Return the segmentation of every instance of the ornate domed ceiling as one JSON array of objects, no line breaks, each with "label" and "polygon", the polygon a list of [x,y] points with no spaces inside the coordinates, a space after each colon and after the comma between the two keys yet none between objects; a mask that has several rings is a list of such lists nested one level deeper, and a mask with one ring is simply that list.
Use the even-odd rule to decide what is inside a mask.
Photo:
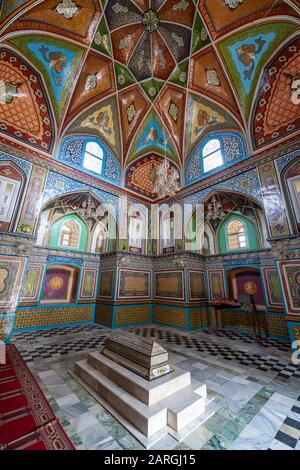
[{"label": "ornate domed ceiling", "polygon": [[37,151],[57,157],[63,140],[66,136],[84,134],[98,137],[106,144],[132,176],[139,170],[139,177],[128,181],[128,188],[141,191],[135,187],[148,179],[154,161],[158,164],[165,155],[180,169],[193,150],[208,134],[225,130],[237,132],[245,139],[248,155],[293,136],[300,128],[300,107],[297,98],[297,78],[300,72],[300,0],[258,0],[79,0],[46,0],[42,1],[4,0],[1,13],[0,90],[0,129],[2,138],[31,151]]}]

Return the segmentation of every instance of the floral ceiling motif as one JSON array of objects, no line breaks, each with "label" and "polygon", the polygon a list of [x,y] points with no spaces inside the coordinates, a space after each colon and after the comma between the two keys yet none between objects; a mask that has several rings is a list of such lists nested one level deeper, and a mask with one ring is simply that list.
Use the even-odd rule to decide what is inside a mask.
[{"label": "floral ceiling motif", "polygon": [[[33,93],[33,82],[27,80],[27,95],[22,98],[32,121],[29,126],[27,117],[16,116],[14,123],[10,122],[19,99],[20,89],[25,90],[25,84],[20,85],[16,78],[0,82],[0,110],[4,110],[0,131],[4,140],[13,137],[14,146],[23,146],[26,152],[35,152],[33,146],[56,159],[52,149],[59,149],[65,136],[90,135],[101,139],[123,166],[131,190],[152,198],[150,184],[143,176],[162,158],[167,158],[181,169],[195,150],[207,135],[224,131],[240,133],[247,141],[248,148],[260,149],[296,133],[299,128],[298,108],[290,100],[299,93],[296,74],[299,67],[298,42],[289,43],[300,30],[299,1],[247,0],[43,0],[3,0],[0,18],[0,40],[18,59],[8,65],[6,56],[0,56],[0,70],[26,74],[25,70],[17,70],[16,63],[22,63],[39,84],[38,96]],[[137,180],[142,174],[145,187],[141,189]],[[277,109],[279,101],[285,103],[284,108]]]},{"label": "floral ceiling motif", "polygon": [[115,0],[108,0],[105,10],[106,18],[111,35],[114,57],[127,66],[137,80],[143,80],[152,76],[166,80],[177,63],[188,57],[190,49],[191,38],[195,7],[192,0],[168,0],[164,2],[136,2],[128,0],[119,1]]}]

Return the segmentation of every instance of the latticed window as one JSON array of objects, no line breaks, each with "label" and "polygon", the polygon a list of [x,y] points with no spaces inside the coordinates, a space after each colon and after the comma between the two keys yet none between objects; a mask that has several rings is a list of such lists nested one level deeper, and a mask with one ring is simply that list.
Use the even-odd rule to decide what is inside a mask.
[{"label": "latticed window", "polygon": [[202,151],[203,159],[203,164],[204,172],[206,173],[222,165],[223,165],[223,158],[221,148],[221,144],[219,139],[211,139],[203,148],[203,153]]},{"label": "latticed window", "polygon": [[233,220],[233,221],[229,223],[227,230],[228,241],[228,245],[230,250],[237,250],[245,248],[249,247],[248,246],[245,227],[244,223],[239,220]]},{"label": "latticed window", "polygon": [[62,228],[61,233],[60,241],[60,245],[72,248],[78,248],[80,243],[80,236],[81,230],[79,224],[74,220],[70,220],[66,222],[65,222]]},{"label": "latticed window", "polygon": [[99,144],[95,142],[88,142],[86,145],[85,149],[85,153],[83,163],[83,167],[87,169],[96,173],[101,174],[102,170],[103,162],[103,151]]}]

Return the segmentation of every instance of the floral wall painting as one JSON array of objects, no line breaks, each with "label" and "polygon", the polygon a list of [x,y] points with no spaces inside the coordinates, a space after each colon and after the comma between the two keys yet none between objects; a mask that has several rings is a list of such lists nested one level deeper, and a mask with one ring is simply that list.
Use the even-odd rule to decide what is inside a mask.
[{"label": "floral wall painting", "polygon": [[287,304],[287,313],[292,314],[300,314],[300,261],[284,261],[279,263],[282,282],[285,296]]},{"label": "floral wall painting", "polygon": [[290,34],[295,29],[295,25],[290,23],[275,22],[271,24],[261,25],[247,30],[238,35],[234,35],[220,44],[219,48],[227,67],[228,71],[231,76],[240,99],[245,116],[248,117],[255,89],[260,72],[265,64],[266,59],[270,57],[280,42]]},{"label": "floral wall painting", "polygon": [[38,264],[34,264],[28,263],[26,267],[23,279],[21,291],[20,296],[20,303],[26,303],[37,302],[39,297],[44,270],[44,265]]},{"label": "floral wall painting", "polygon": [[274,307],[283,307],[283,301],[280,282],[279,276],[276,269],[277,268],[268,267],[263,269],[264,276],[265,288],[267,296],[269,306]]},{"label": "floral wall painting", "polygon": [[192,302],[196,302],[207,298],[206,287],[206,280],[205,271],[195,271],[189,270],[189,300]]},{"label": "floral wall painting", "polygon": [[218,298],[223,298],[225,297],[224,284],[224,274],[222,270],[212,270],[208,272],[209,280],[210,291],[211,299]]},{"label": "floral wall painting", "polygon": [[20,286],[23,273],[23,269],[25,264],[25,259],[20,258],[16,257],[4,256],[0,255],[0,313],[6,313],[13,312],[16,308],[18,302],[20,291]]},{"label": "floral wall painting", "polygon": [[84,268],[82,273],[81,284],[80,289],[79,300],[92,300],[95,298],[96,292],[97,280],[98,270],[96,269],[92,269]]}]

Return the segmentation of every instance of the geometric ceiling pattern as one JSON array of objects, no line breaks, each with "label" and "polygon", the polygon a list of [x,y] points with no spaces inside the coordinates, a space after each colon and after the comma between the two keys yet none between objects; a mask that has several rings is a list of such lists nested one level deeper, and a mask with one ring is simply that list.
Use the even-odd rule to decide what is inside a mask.
[{"label": "geometric ceiling pattern", "polygon": [[[100,138],[112,151],[131,175],[142,174],[141,165],[135,166],[135,162],[144,162],[143,179],[161,157],[166,157],[180,170],[193,150],[207,134],[227,130],[237,131],[244,136],[250,154],[271,144],[276,144],[299,130],[299,108],[291,101],[299,69],[299,42],[296,38],[300,30],[299,1],[271,0],[137,0],[10,0],[3,2],[0,18],[0,38],[6,53],[0,56],[0,70],[5,70],[5,80],[0,87],[0,131],[29,147],[34,147],[55,158],[52,149],[59,149],[63,138],[69,135],[86,134]],[[13,123],[12,116],[22,108],[33,117],[34,124],[19,115]],[[136,188],[136,178],[128,177],[131,185]],[[15,62],[8,61],[9,52],[15,57]],[[151,193],[149,181],[146,192]]]}]

